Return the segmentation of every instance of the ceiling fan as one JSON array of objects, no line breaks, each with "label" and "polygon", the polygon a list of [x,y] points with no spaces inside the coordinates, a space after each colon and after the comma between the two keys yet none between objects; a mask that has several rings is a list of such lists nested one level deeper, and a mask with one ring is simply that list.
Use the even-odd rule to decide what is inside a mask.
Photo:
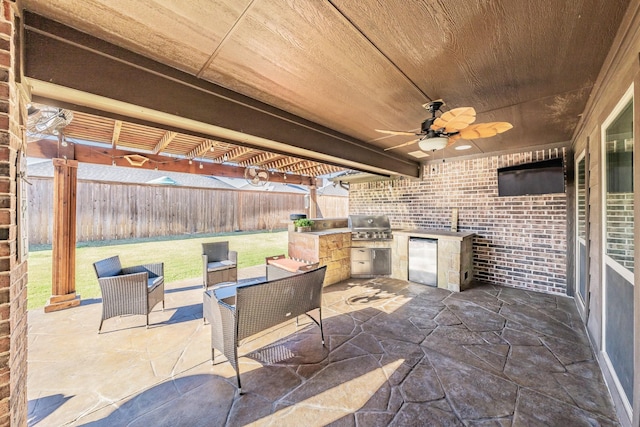
[{"label": "ceiling fan", "polygon": [[432,113],[432,117],[428,118],[422,122],[420,132],[381,130],[376,128],[377,132],[395,135],[419,136],[419,138],[385,149],[385,151],[407,146],[418,142],[421,150],[426,151],[433,151],[445,148],[461,138],[466,139],[474,139],[494,136],[499,133],[505,132],[513,127],[509,122],[492,122],[472,124],[475,120],[476,114],[474,107],[459,107],[443,113],[437,118],[436,114],[445,103],[441,100],[435,100],[422,106]]},{"label": "ceiling fan", "polygon": [[55,135],[59,142],[63,147],[67,145],[63,132],[65,127],[70,124],[73,119],[73,112],[65,109],[43,105],[30,104],[27,111],[28,115],[26,130],[27,141],[32,142],[41,139],[45,139]]},{"label": "ceiling fan", "polygon": [[260,168],[256,166],[250,166],[245,168],[244,176],[248,183],[254,186],[264,186],[268,182],[269,178],[269,173],[267,170]]},{"label": "ceiling fan", "polygon": [[35,135],[40,134],[57,135],[59,131],[68,125],[73,120],[73,113],[72,111],[56,107],[41,105],[36,105],[30,104],[28,107],[27,132]]}]

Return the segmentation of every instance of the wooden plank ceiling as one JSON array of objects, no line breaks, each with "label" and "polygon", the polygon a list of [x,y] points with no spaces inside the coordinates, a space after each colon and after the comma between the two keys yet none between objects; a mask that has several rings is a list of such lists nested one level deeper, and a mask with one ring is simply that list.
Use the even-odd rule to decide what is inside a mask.
[{"label": "wooden plank ceiling", "polygon": [[[362,164],[367,164],[366,147],[380,151],[413,139],[407,136],[382,135],[374,129],[419,130],[420,123],[430,114],[421,106],[431,100],[444,99],[444,111],[463,106],[475,107],[478,122],[508,121],[514,129],[491,138],[460,140],[444,151],[441,156],[477,155],[567,144],[576,130],[590,94],[630,0],[592,0],[570,1],[536,0],[443,1],[369,0],[207,0],[192,2],[153,0],[138,2],[95,0],[18,0],[19,6],[208,82],[213,83],[349,137],[362,143]],[[163,148],[164,152],[185,154],[203,142],[180,135]],[[411,161],[430,159],[413,144],[392,151],[401,158]],[[212,158],[231,149],[222,143],[206,158]],[[264,154],[253,151],[238,156],[241,162]],[[153,146],[152,139],[132,143],[148,149]],[[471,145],[467,152],[453,149],[458,145]],[[121,130],[121,141],[129,130]]]}]

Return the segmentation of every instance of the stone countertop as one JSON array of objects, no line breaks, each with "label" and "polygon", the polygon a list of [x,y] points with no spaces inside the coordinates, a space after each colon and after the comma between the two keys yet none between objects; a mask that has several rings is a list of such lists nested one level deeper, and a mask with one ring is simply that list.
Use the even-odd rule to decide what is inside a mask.
[{"label": "stone countertop", "polygon": [[393,233],[395,235],[407,235],[412,237],[435,238],[433,239],[443,238],[455,240],[462,240],[465,238],[470,237],[475,235],[475,233],[467,232],[454,232],[446,230],[434,229],[402,229],[400,230],[394,230]]},{"label": "stone countertop", "polygon": [[308,232],[302,232],[302,234],[314,235],[321,236],[334,234],[351,233],[351,229],[344,227],[346,228],[332,228],[324,230],[315,230]]}]

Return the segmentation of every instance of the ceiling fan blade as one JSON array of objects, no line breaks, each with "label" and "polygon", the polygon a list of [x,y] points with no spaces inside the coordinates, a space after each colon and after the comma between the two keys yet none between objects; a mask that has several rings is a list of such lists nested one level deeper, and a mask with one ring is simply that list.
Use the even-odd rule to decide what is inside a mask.
[{"label": "ceiling fan blade", "polygon": [[386,130],[375,129],[375,131],[382,133],[394,135],[409,136],[413,136],[417,134],[413,132],[404,131],[400,131]]},{"label": "ceiling fan blade", "polygon": [[506,122],[492,122],[497,131],[497,133],[502,133],[513,128],[513,124]]},{"label": "ceiling fan blade", "polygon": [[455,132],[465,128],[475,121],[476,115],[475,109],[472,107],[460,107],[449,111],[442,114],[440,117],[436,118],[431,128],[435,130],[444,128],[446,132]]},{"label": "ceiling fan blade", "polygon": [[393,149],[404,147],[415,143],[419,141],[421,139],[415,139],[410,141],[391,147],[383,149],[385,150],[384,151],[394,150]]},{"label": "ceiling fan blade", "polygon": [[484,138],[494,136],[499,133],[505,132],[513,127],[510,123],[504,122],[490,122],[486,123],[483,123],[472,125],[464,129],[460,130],[459,136],[466,139],[473,139]]}]

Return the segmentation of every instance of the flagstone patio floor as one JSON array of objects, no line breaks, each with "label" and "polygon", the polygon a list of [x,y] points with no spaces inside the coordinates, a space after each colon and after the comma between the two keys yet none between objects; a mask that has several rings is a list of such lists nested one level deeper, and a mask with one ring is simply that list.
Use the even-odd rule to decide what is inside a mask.
[{"label": "flagstone patio floor", "polygon": [[[250,339],[240,346],[240,369],[245,395],[237,395],[234,370],[219,353],[211,364],[210,326],[202,321],[202,282],[196,279],[166,284],[166,309],[157,308],[150,315],[150,328],[144,328],[144,316],[125,316],[105,321],[102,334],[98,334],[101,300],[85,300],[80,307],[46,314],[40,309],[29,312],[28,400],[30,426],[88,425],[93,426],[387,426],[567,426],[618,425],[613,405],[572,298],[483,284],[459,293],[387,278],[349,280],[325,288],[322,313],[327,347],[321,345],[319,328],[307,319],[286,323]],[[261,275],[265,266],[241,270],[239,278]]]}]

